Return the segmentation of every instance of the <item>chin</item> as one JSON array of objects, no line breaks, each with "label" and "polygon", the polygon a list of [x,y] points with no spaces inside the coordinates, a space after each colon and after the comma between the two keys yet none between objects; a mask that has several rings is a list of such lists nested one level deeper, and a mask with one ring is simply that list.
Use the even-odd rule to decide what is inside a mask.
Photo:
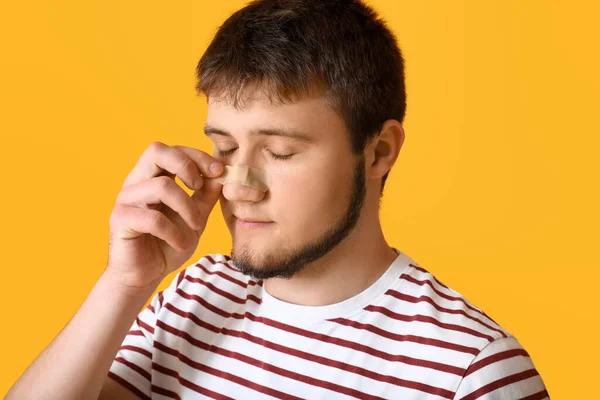
[{"label": "chin", "polygon": [[252,265],[260,269],[271,257],[271,262],[273,257],[279,258],[280,254],[276,250],[279,246],[272,244],[270,245],[262,243],[258,240],[252,240],[236,241],[234,240],[231,252],[231,256],[234,260],[243,261]]},{"label": "chin", "polygon": [[256,265],[260,265],[265,258],[265,255],[269,253],[271,250],[262,245],[256,243],[251,240],[249,241],[247,240],[243,241],[234,239],[232,248],[231,252],[232,258],[236,259],[243,259],[248,261]]}]

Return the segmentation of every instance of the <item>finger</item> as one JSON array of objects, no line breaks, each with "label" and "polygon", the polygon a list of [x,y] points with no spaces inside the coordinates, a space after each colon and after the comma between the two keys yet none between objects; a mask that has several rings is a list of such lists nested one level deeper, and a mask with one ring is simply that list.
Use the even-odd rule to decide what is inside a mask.
[{"label": "finger", "polygon": [[159,176],[143,182],[128,186],[122,189],[118,195],[116,200],[117,204],[123,204],[141,207],[148,205],[164,203],[179,215],[188,224],[190,228],[196,230],[203,226],[200,212],[197,205],[185,191],[172,179],[166,176]]},{"label": "finger", "polygon": [[191,197],[196,203],[200,213],[203,223],[206,224],[209,215],[219,199],[223,186],[217,179],[205,179],[205,182],[201,189],[194,191]]},{"label": "finger", "polygon": [[222,175],[224,170],[224,166],[222,162],[210,155],[205,152],[189,147],[177,145],[173,146],[185,154],[189,157],[194,160],[198,167],[203,177],[212,178],[216,178]]},{"label": "finger", "polygon": [[181,179],[183,183],[191,189],[199,188],[202,184],[202,178],[196,162],[184,153],[176,148],[160,142],[153,142],[143,153],[138,162],[124,181],[123,187],[135,184],[152,178],[160,175],[177,176]]},{"label": "finger", "polygon": [[146,233],[161,239],[168,243],[172,247],[179,251],[186,251],[190,247],[185,238],[177,228],[174,223],[159,211],[121,204],[117,204],[113,210],[110,220],[111,230],[117,239],[128,240],[134,239]]}]

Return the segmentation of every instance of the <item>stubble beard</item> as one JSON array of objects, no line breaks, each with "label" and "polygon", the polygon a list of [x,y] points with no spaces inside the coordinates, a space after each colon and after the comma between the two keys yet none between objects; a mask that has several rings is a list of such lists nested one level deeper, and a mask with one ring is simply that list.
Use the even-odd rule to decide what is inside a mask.
[{"label": "stubble beard", "polygon": [[[274,278],[291,278],[314,262],[325,256],[340,244],[354,229],[359,219],[365,201],[366,195],[365,158],[361,155],[355,165],[352,191],[346,212],[342,216],[332,227],[315,240],[294,249],[287,248],[281,249],[265,254],[257,254],[247,246],[243,246],[238,249],[233,243],[231,254],[233,264],[245,274],[256,280],[262,280]],[[260,264],[255,263],[256,259],[261,259]]]}]

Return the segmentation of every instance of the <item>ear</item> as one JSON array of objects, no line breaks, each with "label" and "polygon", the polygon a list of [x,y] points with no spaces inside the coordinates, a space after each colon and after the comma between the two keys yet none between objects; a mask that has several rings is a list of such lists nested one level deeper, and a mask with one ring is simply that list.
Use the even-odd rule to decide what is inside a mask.
[{"label": "ear", "polygon": [[400,150],[404,141],[405,135],[402,124],[396,120],[390,120],[384,122],[379,134],[370,141],[366,148],[366,173],[368,179],[378,179],[383,177],[392,167],[398,158]]}]

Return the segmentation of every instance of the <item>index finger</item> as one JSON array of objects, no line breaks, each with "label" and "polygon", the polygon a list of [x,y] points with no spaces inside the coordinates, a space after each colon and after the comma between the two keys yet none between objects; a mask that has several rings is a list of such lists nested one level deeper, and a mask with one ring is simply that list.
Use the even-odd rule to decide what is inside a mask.
[{"label": "index finger", "polygon": [[177,145],[172,146],[176,148],[184,153],[194,161],[198,167],[200,173],[208,178],[216,178],[222,175],[224,168],[222,162],[207,153],[197,149],[185,146]]}]

